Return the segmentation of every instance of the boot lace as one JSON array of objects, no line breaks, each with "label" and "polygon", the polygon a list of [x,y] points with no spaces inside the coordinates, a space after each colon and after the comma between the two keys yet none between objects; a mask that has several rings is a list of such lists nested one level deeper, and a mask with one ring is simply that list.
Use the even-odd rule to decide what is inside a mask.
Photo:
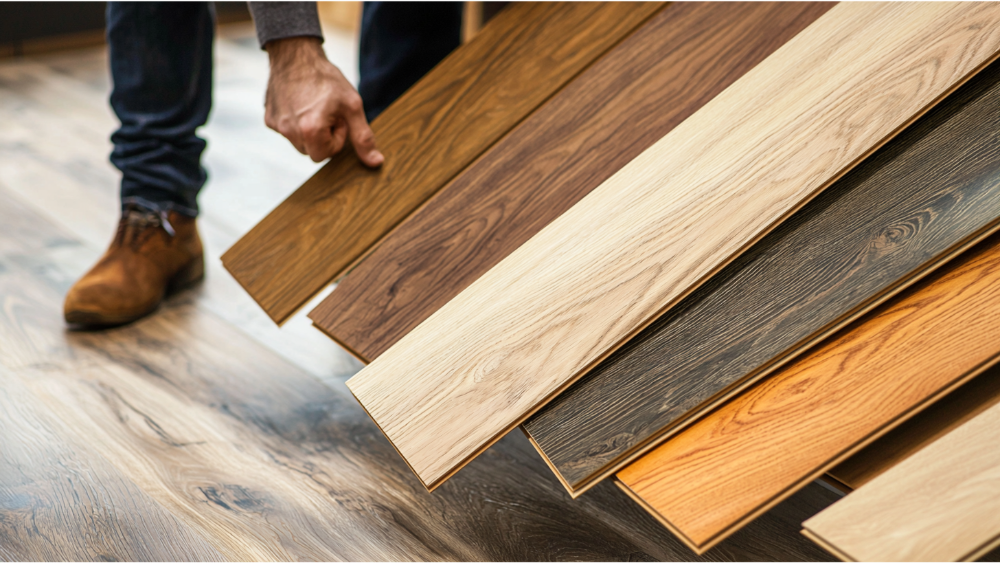
[{"label": "boot lace", "polygon": [[134,249],[138,249],[144,243],[161,227],[170,237],[174,237],[176,233],[168,219],[167,212],[163,211],[159,212],[136,206],[129,205],[125,210],[119,224],[115,239],[116,243],[123,245],[130,245]]}]

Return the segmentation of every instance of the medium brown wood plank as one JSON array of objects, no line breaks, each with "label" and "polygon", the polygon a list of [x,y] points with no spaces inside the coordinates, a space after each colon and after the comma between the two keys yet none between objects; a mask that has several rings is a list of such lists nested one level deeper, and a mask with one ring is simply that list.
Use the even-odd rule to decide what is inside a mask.
[{"label": "medium brown wood plank", "polygon": [[835,550],[857,561],[967,561],[976,559],[1000,544],[1000,447],[1000,404],[993,404],[928,446],[804,523],[804,529]]},{"label": "medium brown wood plank", "polygon": [[696,550],[707,549],[858,450],[1000,360],[1000,235],[993,236],[750,390],[684,430],[617,474],[618,479],[658,518]]},{"label": "medium brown wood plank", "polygon": [[347,272],[374,245],[461,170],[588,65],[624,37],[663,5],[659,3],[516,3],[496,16],[471,42],[457,49],[371,123],[386,162],[378,171],[365,168],[349,150],[337,155],[223,255],[223,264],[275,322],[282,323],[321,289]]},{"label": "medium brown wood plank", "polygon": [[1000,226],[1000,64],[993,64],[762,240],[668,314],[659,319],[526,423],[524,428],[572,492],[578,494],[742,390],[941,264]]},{"label": "medium brown wood plank", "polygon": [[426,206],[393,231],[309,316],[317,326],[364,361],[371,361],[532,236],[830,8],[833,3],[680,3],[663,10],[583,73],[432,198]]},{"label": "medium brown wood plank", "polygon": [[1000,6],[989,4],[843,4],[838,4],[516,250],[348,381],[348,386],[426,486],[433,489],[654,320],[994,58],[1000,49]]},{"label": "medium brown wood plank", "polygon": [[[66,332],[59,311],[62,294],[81,272],[65,270],[66,256],[83,255],[83,269],[100,251],[74,242],[31,211],[6,197],[0,188],[0,249],[13,248],[0,262],[21,279],[0,275],[0,291],[8,305],[0,311],[0,359],[21,373],[55,418],[70,424],[76,441],[100,450],[122,472],[190,527],[203,532],[220,551],[236,559],[465,560],[690,560],[688,550],[609,483],[576,503],[569,499],[524,438],[511,435],[436,494],[428,495],[374,425],[340,385],[328,387],[196,304],[204,296],[192,291],[171,298],[154,317],[105,333]],[[720,548],[710,560],[820,560],[825,554],[796,533],[801,520],[834,500],[815,487],[785,505],[781,511]],[[24,253],[18,250],[29,238],[37,242]]]},{"label": "medium brown wood plank", "polygon": [[1000,369],[994,368],[983,373],[841,463],[829,471],[830,475],[853,489],[859,488],[934,442],[954,429],[996,404],[1000,401]]}]

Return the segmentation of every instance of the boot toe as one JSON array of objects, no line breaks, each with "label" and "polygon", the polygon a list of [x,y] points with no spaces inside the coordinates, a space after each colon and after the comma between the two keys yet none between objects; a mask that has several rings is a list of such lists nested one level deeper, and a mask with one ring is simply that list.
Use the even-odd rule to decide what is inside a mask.
[{"label": "boot toe", "polygon": [[136,301],[137,293],[124,291],[120,286],[101,283],[89,283],[86,277],[70,289],[64,303],[64,317],[67,324],[86,326],[110,326],[124,324],[144,316],[156,308],[159,300]]}]

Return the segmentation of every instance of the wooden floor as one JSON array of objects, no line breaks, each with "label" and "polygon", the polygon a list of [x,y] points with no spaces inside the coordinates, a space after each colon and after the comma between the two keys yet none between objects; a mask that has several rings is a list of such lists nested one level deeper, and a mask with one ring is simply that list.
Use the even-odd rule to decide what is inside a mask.
[{"label": "wooden floor", "polygon": [[[361,366],[299,315],[279,330],[223,270],[217,257],[317,168],[262,123],[266,60],[246,28],[235,28],[218,41],[215,107],[207,130],[210,181],[201,199],[209,269],[204,285],[170,299],[155,316],[121,329],[94,333],[66,331],[61,319],[62,298],[70,285],[95,260],[111,238],[117,217],[117,173],[108,162],[108,136],[116,124],[108,108],[106,54],[102,48],[38,58],[0,61],[0,560],[389,559],[582,560],[690,560],[696,556],[608,482],[572,501],[521,433],[510,434],[432,495],[427,493],[342,384]],[[800,523],[834,501],[838,495],[815,483],[707,554],[709,560],[823,560],[831,557],[799,534]],[[354,38],[327,34],[326,46],[335,62],[350,65]]]}]

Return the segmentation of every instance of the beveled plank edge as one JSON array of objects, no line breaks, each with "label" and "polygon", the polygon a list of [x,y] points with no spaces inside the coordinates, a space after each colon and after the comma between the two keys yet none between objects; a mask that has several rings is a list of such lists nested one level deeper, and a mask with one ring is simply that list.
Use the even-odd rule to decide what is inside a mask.
[{"label": "beveled plank edge", "polygon": [[1000,533],[994,539],[989,542],[983,544],[983,546],[968,554],[963,559],[963,561],[974,561],[984,556],[995,548],[1000,547]]},{"label": "beveled plank edge", "polygon": [[351,393],[352,395],[364,411],[376,426],[396,452],[403,460],[411,471],[416,475],[418,480],[425,488],[428,492],[432,492],[435,487],[430,487],[423,481],[410,464],[408,460],[401,454],[396,446],[384,431],[381,426],[370,414],[365,406],[355,397],[352,390]]},{"label": "beveled plank edge", "polygon": [[309,317],[312,322],[312,326],[321,332],[350,354],[352,356],[363,364],[368,365],[370,361],[362,356],[359,352],[338,337],[333,333],[327,330],[321,325],[316,322],[312,317]]},{"label": "beveled plank edge", "polygon": [[986,370],[1000,363],[1000,348],[992,356],[976,368],[965,373],[895,418],[884,424],[833,458],[828,460],[803,477],[789,485],[779,493],[719,532],[701,545],[701,549],[709,549],[739,530],[811,482],[819,478],[831,469],[887,433],[925,410],[939,400]]},{"label": "beveled plank edge", "polygon": [[[241,277],[236,275],[230,268],[225,258],[226,254],[230,251],[227,250],[219,259],[223,267],[226,271],[251,298],[254,302],[279,328],[284,326],[287,321],[301,310],[309,300],[306,301],[292,312],[285,316],[280,318],[275,316],[272,311],[264,307],[255,295],[248,288]],[[311,300],[317,294],[322,291],[334,281],[332,280],[325,284],[319,289],[309,298]]]},{"label": "beveled plank edge", "polygon": [[580,496],[581,492],[575,492],[569,483],[565,480],[563,476],[556,468],[549,458],[536,442],[526,427],[522,423],[519,427],[530,443],[535,449],[537,451],[541,458],[550,469],[572,498],[574,499]]},{"label": "beveled plank edge", "polygon": [[[948,404],[955,396],[946,397],[934,406],[936,413],[923,413],[920,418],[930,420],[932,424],[928,424],[920,429],[921,420],[916,417],[911,422],[916,424],[919,430],[920,440],[910,440],[904,427],[898,428],[905,433],[899,437],[903,443],[910,445],[904,450],[895,450],[902,455],[894,455],[895,459],[892,463],[880,463],[884,458],[873,464],[865,464],[867,478],[863,478],[858,484],[858,475],[853,475],[855,484],[849,484],[847,480],[836,476],[836,472],[845,465],[837,465],[828,475],[854,489],[858,489],[877,477],[918,453],[994,406],[1000,404],[1000,378],[992,378],[997,388],[992,390],[987,389],[988,394],[984,394],[981,388],[976,391],[975,386],[991,379],[984,374],[983,377],[974,379],[961,388],[955,391],[956,395],[965,395],[971,388],[978,398],[974,404],[960,402]],[[856,459],[864,457],[866,452],[873,448],[869,448],[844,462],[849,464]],[[943,407],[950,413],[947,417],[940,411]],[[883,444],[893,436],[887,436],[879,441]],[[941,424],[942,418],[948,422]],[[924,432],[933,428],[931,432]]]},{"label": "beveled plank edge", "polygon": [[[595,474],[567,489],[575,499],[601,481],[610,477],[670,438],[710,414],[741,393],[809,351],[826,339],[947,264],[983,240],[1000,231],[1000,216],[976,232],[956,243],[950,248],[922,265],[908,277],[899,280],[868,299],[853,312],[849,312],[823,329],[815,333],[750,375],[729,385],[700,406],[693,409],[683,418],[655,433],[642,442],[640,446],[609,465],[609,469]],[[538,451],[557,474],[561,482],[567,482],[536,443]],[[530,435],[526,428],[522,427],[525,433]]]},{"label": "beveled plank edge", "polygon": [[260,303],[257,296],[250,292],[227,265],[227,256],[236,243],[220,256],[224,268],[234,277],[257,304],[279,327],[301,311],[315,296],[345,276],[366,258],[389,236],[393,233],[408,219],[426,207],[437,193],[451,183],[469,167],[480,159],[497,144],[547,103],[580,75],[645,24],[654,16],[669,6],[670,2],[659,2],[659,6],[652,10],[644,18],[637,20],[633,27],[609,44],[606,49],[596,54],[575,73],[567,77],[562,84],[555,88],[531,110],[526,112],[480,151],[469,159],[465,166],[446,179],[421,202],[388,228],[352,260],[330,276],[329,280],[318,284],[312,292],[303,296],[299,305],[284,313],[270,310]]},{"label": "beveled plank edge", "polygon": [[854,487],[839,479],[828,471],[818,478],[831,487],[838,490],[846,495],[854,491]]},{"label": "beveled plank edge", "polygon": [[686,546],[698,555],[704,554],[711,546],[704,547],[697,544],[651,506],[641,497],[632,490],[627,484],[614,477],[613,482],[628,496],[651,515]]},{"label": "beveled plank edge", "polygon": [[800,533],[842,561],[847,562],[857,561],[844,552],[841,551],[829,543],[825,541],[822,537],[808,529],[803,527]]}]

